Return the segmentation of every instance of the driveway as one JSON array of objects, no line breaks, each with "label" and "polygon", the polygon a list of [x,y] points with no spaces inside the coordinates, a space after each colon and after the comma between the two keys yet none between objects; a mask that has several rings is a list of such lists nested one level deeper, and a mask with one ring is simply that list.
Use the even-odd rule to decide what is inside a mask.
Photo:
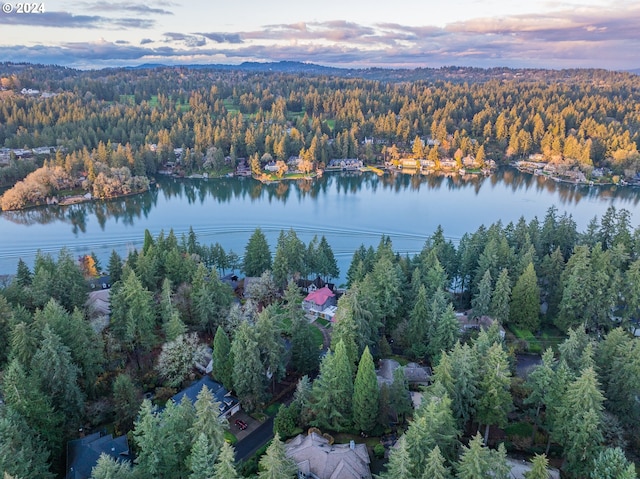
[{"label": "driveway", "polygon": [[[245,421],[248,425],[247,429],[243,432],[243,439],[238,441],[235,447],[235,456],[237,462],[247,459],[257,451],[261,447],[269,441],[273,436],[273,417],[269,417],[263,424],[250,418],[253,423],[253,429],[249,422]],[[238,415],[231,418],[232,428],[239,429],[233,423],[238,417]],[[237,435],[239,439],[241,435]]]}]

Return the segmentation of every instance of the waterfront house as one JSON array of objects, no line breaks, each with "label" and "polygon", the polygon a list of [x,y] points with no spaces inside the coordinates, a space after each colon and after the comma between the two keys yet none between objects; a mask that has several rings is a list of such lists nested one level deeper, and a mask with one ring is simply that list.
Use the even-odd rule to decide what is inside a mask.
[{"label": "waterfront house", "polygon": [[303,307],[306,311],[313,313],[319,313],[331,306],[336,306],[336,295],[326,286],[311,292],[304,298]]}]

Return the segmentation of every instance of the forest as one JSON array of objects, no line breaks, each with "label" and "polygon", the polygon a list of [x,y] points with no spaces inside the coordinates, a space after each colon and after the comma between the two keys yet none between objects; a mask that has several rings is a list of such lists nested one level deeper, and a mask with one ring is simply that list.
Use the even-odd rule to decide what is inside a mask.
[{"label": "forest", "polygon": [[[0,144],[9,149],[53,148],[56,155],[37,155],[35,163],[42,171],[32,177],[33,166],[18,167],[16,161],[0,169],[0,180],[7,186],[17,185],[0,199],[0,206],[5,210],[43,203],[46,197],[68,189],[91,192],[98,199],[145,190],[144,177],[151,178],[168,162],[175,161],[175,149],[181,150],[180,166],[183,173],[204,172],[221,175],[232,171],[240,158],[256,164],[298,156],[312,170],[326,166],[333,159],[358,158],[371,165],[408,156],[433,160],[471,156],[504,163],[536,154],[560,171],[582,171],[589,177],[595,168],[605,168],[617,177],[635,179],[639,169],[640,115],[639,108],[640,80],[637,75],[599,70],[567,70],[451,69],[320,71],[313,69],[292,72],[239,69],[171,67],[82,71],[52,66],[4,63],[0,65]],[[47,95],[22,93],[27,88]]]},{"label": "forest", "polygon": [[[40,252],[32,269],[20,261],[14,279],[0,290],[0,461],[0,471],[19,479],[62,477],[66,441],[77,437],[79,428],[126,434],[135,456],[133,463],[102,456],[93,470],[92,478],[294,478],[295,469],[284,453],[283,441],[312,426],[332,435],[373,441],[392,432],[399,437],[379,478],[508,478],[507,452],[532,461],[528,479],[548,478],[547,464],[560,468],[564,477],[600,479],[635,478],[639,453],[640,338],[634,336],[640,311],[640,227],[632,228],[627,211],[611,208],[579,233],[572,218],[551,208],[543,218],[503,225],[499,222],[464,235],[457,245],[446,239],[440,227],[427,239],[421,252],[412,257],[395,254],[390,237],[383,236],[376,248],[361,246],[354,254],[332,324],[310,323],[301,306],[303,297],[295,280],[319,277],[327,281],[340,276],[331,246],[323,236],[304,244],[293,230],[282,231],[273,248],[258,227],[240,254],[225,251],[219,244],[201,244],[193,231],[179,238],[171,231],[153,237],[147,230],[142,248],[122,258],[114,251],[105,266],[89,254],[79,262],[64,248],[56,257]],[[195,403],[168,400],[197,377],[193,365],[205,346],[212,346],[213,377],[238,397],[244,411],[258,415],[273,414],[275,436],[264,454],[235,465],[232,430],[227,422],[218,418],[218,403],[205,388]],[[423,402],[414,410],[403,368],[396,369],[391,383],[378,386],[374,364],[383,357],[432,366],[431,385],[420,390]],[[108,322],[87,310],[88,280],[109,273],[111,313]],[[526,377],[517,372],[518,353],[541,354],[539,362]],[[493,318],[491,327],[461,331],[459,311],[473,318]],[[243,294],[227,284],[228,272],[246,276]],[[290,402],[281,393],[283,384],[292,384]],[[373,453],[385,452],[379,443]]]}]

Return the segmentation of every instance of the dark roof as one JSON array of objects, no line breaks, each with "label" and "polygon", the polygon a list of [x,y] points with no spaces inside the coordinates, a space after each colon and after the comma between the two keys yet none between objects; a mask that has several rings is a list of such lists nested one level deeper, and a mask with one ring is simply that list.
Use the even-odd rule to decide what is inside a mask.
[{"label": "dark roof", "polygon": [[67,443],[67,470],[66,479],[86,479],[90,477],[93,468],[96,464],[101,454],[105,453],[113,458],[117,460],[129,460],[129,448],[126,435],[115,438],[110,434],[103,434],[101,431],[87,436]]},{"label": "dark roof", "polygon": [[172,397],[172,400],[177,404],[181,402],[185,397],[193,404],[196,402],[198,395],[205,385],[212,393],[216,401],[220,402],[220,415],[224,414],[238,403],[238,399],[230,395],[228,390],[221,384],[213,380],[210,377],[206,376],[201,379]]},{"label": "dark roof", "polygon": [[89,288],[93,290],[96,289],[105,289],[111,287],[111,279],[110,275],[104,275],[97,278],[92,278],[87,281]]}]

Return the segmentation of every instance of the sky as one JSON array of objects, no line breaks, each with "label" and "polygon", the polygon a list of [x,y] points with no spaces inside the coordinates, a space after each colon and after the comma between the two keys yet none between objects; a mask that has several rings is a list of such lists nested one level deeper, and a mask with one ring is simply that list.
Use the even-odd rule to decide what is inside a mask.
[{"label": "sky", "polygon": [[324,0],[311,2],[307,0],[209,0],[138,2],[91,0],[46,0],[37,4],[44,13],[17,13],[18,2],[5,2],[0,16],[0,61],[56,64],[85,69],[146,64],[237,64],[247,61],[300,61],[329,66],[364,68],[372,67],[401,68],[454,66],[533,68],[603,68],[613,70],[640,69],[640,0],[389,0]]}]

